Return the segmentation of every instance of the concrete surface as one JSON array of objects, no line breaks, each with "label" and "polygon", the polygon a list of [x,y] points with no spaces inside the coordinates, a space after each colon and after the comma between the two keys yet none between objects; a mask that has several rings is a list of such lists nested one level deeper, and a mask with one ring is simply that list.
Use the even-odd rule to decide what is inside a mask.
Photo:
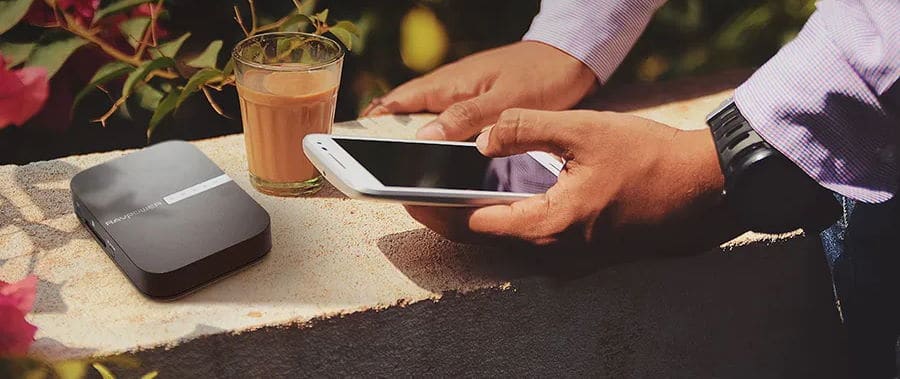
[{"label": "concrete surface", "polygon": [[[842,368],[839,320],[833,305],[822,253],[817,243],[796,233],[784,236],[744,235],[728,245],[737,247],[687,257],[638,262],[571,272],[549,255],[458,245],[441,239],[407,216],[399,205],[348,200],[330,186],[312,198],[292,199],[269,197],[255,192],[248,183],[242,135],[235,135],[195,143],[271,213],[274,248],[266,259],[258,264],[177,301],[164,304],[141,297],[72,214],[67,182],[80,170],[126,153],[116,152],[78,156],[24,166],[0,166],[0,279],[10,281],[32,272],[40,278],[39,294],[30,321],[39,327],[32,353],[52,360],[116,354],[137,354],[148,367],[172,374],[239,376],[243,373],[318,374],[365,373],[473,374],[584,373],[637,376],[665,373],[669,376],[767,376],[806,372],[838,377]],[[709,78],[605,91],[584,106],[626,111],[684,128],[702,127],[703,115],[723,99],[746,74],[732,73]],[[408,137],[432,116],[418,115],[361,120],[335,125],[336,134]]]},{"label": "concrete surface", "polygon": [[[818,242],[797,238],[760,249],[749,246],[738,248],[724,258],[717,250],[693,258],[635,263],[601,269],[590,275],[568,278],[532,274],[514,279],[511,287],[445,294],[441,299],[310,322],[303,327],[267,327],[239,335],[217,334],[200,337],[170,349],[149,349],[135,354],[147,369],[164,367],[185,377],[434,377],[539,377],[688,378],[846,378],[833,316],[826,280],[821,275],[822,262]],[[392,260],[403,261],[396,255],[416,249],[422,233],[414,230],[403,249],[389,253]],[[424,272],[409,277],[423,288],[432,288],[432,274]],[[523,262],[540,262],[540,258],[500,254],[521,269]],[[491,258],[477,259],[481,266],[492,266]],[[440,252],[428,253],[428,258],[438,261]],[[803,267],[804,272],[790,271]]]}]

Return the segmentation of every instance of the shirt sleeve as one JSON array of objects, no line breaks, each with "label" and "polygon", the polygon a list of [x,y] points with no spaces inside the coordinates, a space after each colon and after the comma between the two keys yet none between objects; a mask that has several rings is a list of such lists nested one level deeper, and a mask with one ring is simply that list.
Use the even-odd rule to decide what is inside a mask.
[{"label": "shirt sleeve", "polygon": [[591,69],[601,83],[605,83],[625,57],[657,10],[666,0],[542,0],[540,7],[540,12],[533,20],[530,28],[522,40],[538,41],[554,46],[581,61]]},{"label": "shirt sleeve", "polygon": [[900,90],[896,84],[900,70],[900,1],[826,0],[821,2],[800,33],[735,91],[735,104],[760,136],[789,158],[824,187],[851,198],[870,203],[884,202],[892,198],[898,187],[898,139],[900,128]]}]

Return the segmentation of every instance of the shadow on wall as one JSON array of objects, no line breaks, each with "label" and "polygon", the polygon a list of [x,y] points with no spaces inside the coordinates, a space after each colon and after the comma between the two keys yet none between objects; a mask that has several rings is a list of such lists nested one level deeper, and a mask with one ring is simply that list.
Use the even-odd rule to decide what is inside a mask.
[{"label": "shadow on wall", "polygon": [[582,277],[596,271],[600,266],[600,262],[593,255],[583,252],[573,253],[561,251],[543,251],[531,248],[506,246],[498,247],[470,246],[449,241],[429,230],[423,228],[384,236],[378,240],[377,245],[388,260],[401,272],[417,285],[427,290],[438,293],[451,290],[467,290],[498,284],[520,278],[538,276],[543,276],[564,281]]},{"label": "shadow on wall", "polygon": [[[0,257],[0,267],[13,258],[28,256],[27,273],[33,272],[39,258],[36,252],[53,250],[64,246],[74,239],[91,239],[89,232],[80,227],[69,231],[51,225],[47,222],[61,217],[73,217],[71,197],[67,182],[81,169],[73,165],[60,161],[48,161],[13,168],[14,186],[25,199],[20,199],[17,203],[27,203],[24,207],[18,206],[5,195],[0,194],[0,225],[14,228],[12,234],[23,234],[27,242],[17,246],[26,246],[30,243],[31,248],[26,251],[4,251]],[[65,313],[66,306],[59,293],[65,283],[55,283],[39,278],[37,296],[47,301],[35,302],[34,313]],[[29,217],[22,213],[22,208],[34,206],[41,215],[37,217]],[[60,188],[59,183],[65,183],[65,188]]]}]

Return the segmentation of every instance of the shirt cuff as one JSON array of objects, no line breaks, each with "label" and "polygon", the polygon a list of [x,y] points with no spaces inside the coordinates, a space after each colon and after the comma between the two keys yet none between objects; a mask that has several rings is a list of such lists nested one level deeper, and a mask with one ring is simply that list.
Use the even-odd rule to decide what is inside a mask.
[{"label": "shirt cuff", "polygon": [[831,41],[821,12],[816,11],[796,38],[782,49],[735,91],[735,103],[757,133],[823,186],[842,195],[865,202],[880,203],[891,199],[898,188],[897,131],[900,120],[886,112],[879,98],[847,61],[841,50]]},{"label": "shirt cuff", "polygon": [[601,83],[606,83],[643,31],[655,11],[664,1],[657,0],[637,1],[605,1],[601,0],[583,1],[545,0],[541,2],[541,11],[534,19],[530,28],[522,40],[542,42],[562,50],[580,61],[590,68]]}]

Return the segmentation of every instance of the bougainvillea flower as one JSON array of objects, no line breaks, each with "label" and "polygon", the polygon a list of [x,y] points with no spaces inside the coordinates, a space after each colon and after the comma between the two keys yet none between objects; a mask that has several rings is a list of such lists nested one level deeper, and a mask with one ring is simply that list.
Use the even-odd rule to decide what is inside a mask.
[{"label": "bougainvillea flower", "polygon": [[130,18],[141,17],[154,17],[158,19],[154,31],[155,38],[160,39],[164,39],[169,35],[168,30],[160,26],[160,22],[158,20],[160,15],[164,10],[162,4],[158,6],[149,3],[145,3],[135,7],[130,13]]},{"label": "bougainvillea flower", "polygon": [[26,321],[25,316],[32,308],[35,296],[37,280],[36,276],[28,276],[17,283],[7,283],[0,280],[0,356],[20,356],[25,354],[32,343],[37,328]]},{"label": "bougainvillea flower", "polygon": [[[100,4],[100,0],[57,0],[57,5],[59,9],[67,14],[71,15],[76,22],[83,26],[90,24]],[[59,23],[55,13],[52,8],[43,1],[34,1],[24,17],[25,21],[31,24],[39,26],[51,26]]]},{"label": "bougainvillea flower", "polygon": [[89,24],[92,20],[100,4],[100,0],[58,0],[57,3],[62,10],[75,16],[76,19],[85,24]]},{"label": "bougainvillea flower", "polygon": [[4,59],[0,55],[0,129],[12,124],[20,126],[39,111],[44,104],[48,96],[48,81],[46,69],[38,67],[29,67],[16,70],[8,70]]},{"label": "bougainvillea flower", "polygon": [[7,283],[0,280],[0,300],[12,305],[24,313],[30,312],[34,303],[37,279],[34,275],[30,275],[15,283]]}]

